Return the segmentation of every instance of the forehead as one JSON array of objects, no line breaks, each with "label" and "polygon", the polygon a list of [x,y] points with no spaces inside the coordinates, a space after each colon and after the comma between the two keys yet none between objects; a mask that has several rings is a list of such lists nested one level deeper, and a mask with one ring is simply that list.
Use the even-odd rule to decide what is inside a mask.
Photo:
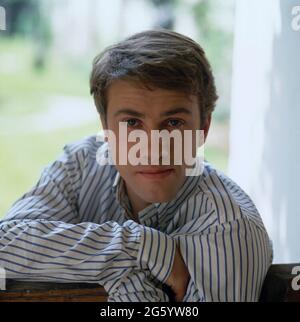
[{"label": "forehead", "polygon": [[194,95],[190,95],[182,91],[165,89],[157,88],[146,88],[143,84],[136,82],[125,80],[117,80],[110,84],[107,90],[107,102],[110,107],[133,107],[137,104],[139,108],[146,107],[149,105],[153,106],[157,106],[161,108],[168,108],[175,104],[178,108],[178,105],[190,106],[197,105],[199,99]]}]

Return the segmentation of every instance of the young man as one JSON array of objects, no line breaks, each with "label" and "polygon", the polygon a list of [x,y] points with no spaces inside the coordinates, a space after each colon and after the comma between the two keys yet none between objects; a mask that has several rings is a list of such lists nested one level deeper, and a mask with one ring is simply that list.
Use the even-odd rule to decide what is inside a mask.
[{"label": "young man", "polygon": [[[167,285],[174,293],[177,301],[258,301],[262,284],[272,259],[272,251],[267,233],[255,206],[246,194],[232,181],[206,162],[202,163],[202,173],[198,175],[186,175],[187,163],[176,164],[173,157],[168,165],[162,163],[162,151],[158,155],[158,164],[128,163],[102,164],[98,161],[111,150],[109,142],[99,141],[94,135],[66,146],[62,155],[54,162],[45,168],[38,183],[15,203],[0,224],[0,266],[5,268],[7,277],[34,280],[52,280],[66,282],[97,282],[104,286],[109,295],[108,301],[170,301]],[[103,128],[114,133],[117,139],[114,160],[118,160],[122,151],[126,153],[135,145],[127,138],[137,130],[143,131],[150,142],[151,134],[154,130],[183,133],[187,130],[193,131],[202,130],[206,139],[217,96],[211,69],[200,46],[189,38],[171,31],[158,30],[138,33],[119,43],[108,48],[94,60],[90,83],[95,102],[100,115]],[[126,124],[127,135],[119,137],[122,121]],[[180,147],[172,142],[170,155]],[[139,156],[148,152],[148,146],[139,152]]]}]

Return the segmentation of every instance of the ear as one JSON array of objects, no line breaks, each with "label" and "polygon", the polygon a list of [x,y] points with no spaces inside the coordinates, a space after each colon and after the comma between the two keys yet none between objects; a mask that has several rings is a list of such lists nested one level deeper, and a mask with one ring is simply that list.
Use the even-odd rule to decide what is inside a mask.
[{"label": "ear", "polygon": [[207,116],[204,126],[202,128],[204,132],[204,140],[205,142],[209,131],[209,130],[211,122],[211,113]]}]

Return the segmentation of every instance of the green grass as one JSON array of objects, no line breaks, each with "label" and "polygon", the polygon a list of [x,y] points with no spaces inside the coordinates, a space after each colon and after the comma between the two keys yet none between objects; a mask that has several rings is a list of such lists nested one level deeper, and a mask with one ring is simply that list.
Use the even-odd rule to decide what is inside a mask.
[{"label": "green grass", "polygon": [[25,39],[10,39],[0,38],[0,77],[1,81],[0,94],[0,110],[1,116],[6,116],[27,115],[39,111],[45,106],[46,98],[50,95],[64,95],[89,96],[89,88],[88,71],[80,66],[73,65],[57,58],[49,52],[47,59],[47,64],[43,70],[37,70],[33,68],[33,43]]},{"label": "green grass", "polygon": [[205,160],[209,162],[218,169],[225,173],[227,172],[228,160],[228,152],[222,149],[215,147],[207,147],[206,145],[205,150],[205,154],[204,156]]},{"label": "green grass", "polygon": [[67,143],[74,141],[88,135],[95,134],[99,129],[95,123],[90,125],[77,128],[60,130],[46,133],[38,133],[22,135],[0,135],[0,149],[1,153],[0,158],[0,217],[3,216],[13,202],[30,188],[38,179],[43,167],[56,159],[58,155],[62,152],[63,146]]}]

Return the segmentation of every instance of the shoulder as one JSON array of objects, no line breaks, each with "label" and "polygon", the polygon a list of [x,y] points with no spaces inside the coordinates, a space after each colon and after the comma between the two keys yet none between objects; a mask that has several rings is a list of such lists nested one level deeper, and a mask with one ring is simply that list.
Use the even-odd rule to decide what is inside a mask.
[{"label": "shoulder", "polygon": [[202,175],[202,179],[199,183],[199,188],[210,201],[218,217],[220,224],[240,219],[244,216],[254,218],[258,223],[262,223],[261,218],[259,213],[253,202],[247,193],[236,183],[226,175],[219,170],[215,168],[209,163],[205,162],[204,165],[204,170]]},{"label": "shoulder", "polygon": [[63,151],[56,161],[50,164],[50,168],[58,166],[63,169],[72,177],[74,176],[82,178],[88,175],[89,176],[100,174],[104,171],[106,173],[110,173],[114,175],[116,171],[114,166],[107,164],[103,165],[98,162],[99,153],[103,154],[107,149],[107,143],[103,139],[102,132],[99,132],[98,134],[87,136],[75,141],[65,144],[63,148]]},{"label": "shoulder", "polygon": [[79,140],[66,144],[63,149],[65,153],[71,156],[78,154],[82,154],[86,157],[88,157],[95,158],[96,156],[97,151],[104,143],[105,142],[101,140],[101,137],[97,134],[93,135],[92,135],[84,137]]}]

